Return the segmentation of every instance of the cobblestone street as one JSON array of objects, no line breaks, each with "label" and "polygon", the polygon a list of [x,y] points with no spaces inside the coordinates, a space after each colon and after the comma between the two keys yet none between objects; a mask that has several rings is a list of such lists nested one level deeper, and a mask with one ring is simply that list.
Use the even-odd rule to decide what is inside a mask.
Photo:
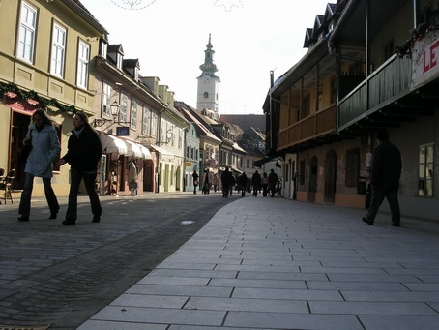
[{"label": "cobblestone street", "polygon": [[184,243],[215,214],[218,209],[234,199],[223,199],[220,194],[205,195],[188,193],[162,194],[147,193],[133,197],[129,196],[101,196],[104,212],[101,223],[93,225],[88,197],[80,196],[78,200],[78,219],[75,226],[61,226],[66,208],[67,197],[60,197],[61,209],[57,220],[47,220],[49,215],[44,197],[33,197],[30,223],[19,223],[16,219],[17,215],[18,199],[12,204],[0,204],[0,248],[1,252],[0,265],[0,324],[23,326],[51,325],[50,329],[74,329],[85,320],[98,311],[128,288],[147,274],[160,262]]}]

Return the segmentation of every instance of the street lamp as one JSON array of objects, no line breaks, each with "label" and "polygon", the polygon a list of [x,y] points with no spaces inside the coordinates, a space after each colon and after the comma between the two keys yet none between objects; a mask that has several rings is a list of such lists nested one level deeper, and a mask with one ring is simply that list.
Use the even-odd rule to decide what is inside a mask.
[{"label": "street lamp", "polygon": [[113,119],[100,118],[96,118],[93,122],[94,127],[102,127],[104,124],[109,122],[113,124],[114,123],[120,123],[118,120],[118,118],[120,106],[117,101],[115,101],[109,106],[111,115]]},{"label": "street lamp", "polygon": [[117,101],[114,101],[110,106],[110,111],[113,118],[113,121],[116,122],[116,118],[118,118],[118,117],[120,106]]},{"label": "street lamp", "polygon": [[171,129],[168,129],[166,133],[166,140],[162,141],[160,141],[156,144],[160,145],[167,144],[171,142],[173,134]]}]

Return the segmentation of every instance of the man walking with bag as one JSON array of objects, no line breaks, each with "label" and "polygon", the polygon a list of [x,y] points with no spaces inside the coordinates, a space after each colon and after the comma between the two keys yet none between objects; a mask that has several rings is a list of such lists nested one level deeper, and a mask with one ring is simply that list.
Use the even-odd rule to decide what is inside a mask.
[{"label": "man walking with bag", "polygon": [[366,217],[362,219],[367,225],[373,225],[378,210],[385,197],[386,197],[389,203],[392,216],[392,223],[395,227],[400,225],[400,211],[397,197],[402,164],[400,153],[397,147],[389,141],[389,134],[386,132],[379,132],[376,137],[378,142],[378,146],[375,149],[372,156],[371,171],[371,182],[372,188],[371,203],[367,211]]}]

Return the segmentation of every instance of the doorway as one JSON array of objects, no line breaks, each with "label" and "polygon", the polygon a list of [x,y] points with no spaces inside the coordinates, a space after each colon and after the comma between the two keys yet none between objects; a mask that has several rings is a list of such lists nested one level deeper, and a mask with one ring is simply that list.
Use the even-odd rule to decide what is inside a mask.
[{"label": "doorway", "polygon": [[309,202],[313,202],[315,201],[315,197],[317,190],[317,157],[315,156],[311,158],[310,165],[309,179],[308,194],[308,200]]},{"label": "doorway", "polygon": [[327,152],[325,162],[325,180],[324,197],[324,201],[330,203],[335,203],[336,185],[336,173],[337,175],[336,168],[337,158],[336,153],[333,149]]}]

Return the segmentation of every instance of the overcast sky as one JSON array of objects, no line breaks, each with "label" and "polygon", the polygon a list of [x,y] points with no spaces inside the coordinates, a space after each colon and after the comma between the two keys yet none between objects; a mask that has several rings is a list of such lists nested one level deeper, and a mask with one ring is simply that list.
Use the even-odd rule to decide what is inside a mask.
[{"label": "overcast sky", "polygon": [[313,28],[316,15],[323,15],[329,0],[309,0],[305,2],[294,0],[79,0],[108,31],[110,44],[122,44],[126,58],[139,58],[141,76],[159,76],[161,84],[167,85],[175,94],[175,100],[184,102],[192,107],[196,107],[197,82],[196,77],[201,74],[199,67],[204,61],[204,54],[210,33],[214,52],[214,62],[219,70],[216,74],[220,77],[219,104],[220,114],[262,114],[262,107],[269,88],[270,78],[270,71],[274,70],[276,78],[286,72],[305,55],[307,49],[303,47],[307,28]]}]

